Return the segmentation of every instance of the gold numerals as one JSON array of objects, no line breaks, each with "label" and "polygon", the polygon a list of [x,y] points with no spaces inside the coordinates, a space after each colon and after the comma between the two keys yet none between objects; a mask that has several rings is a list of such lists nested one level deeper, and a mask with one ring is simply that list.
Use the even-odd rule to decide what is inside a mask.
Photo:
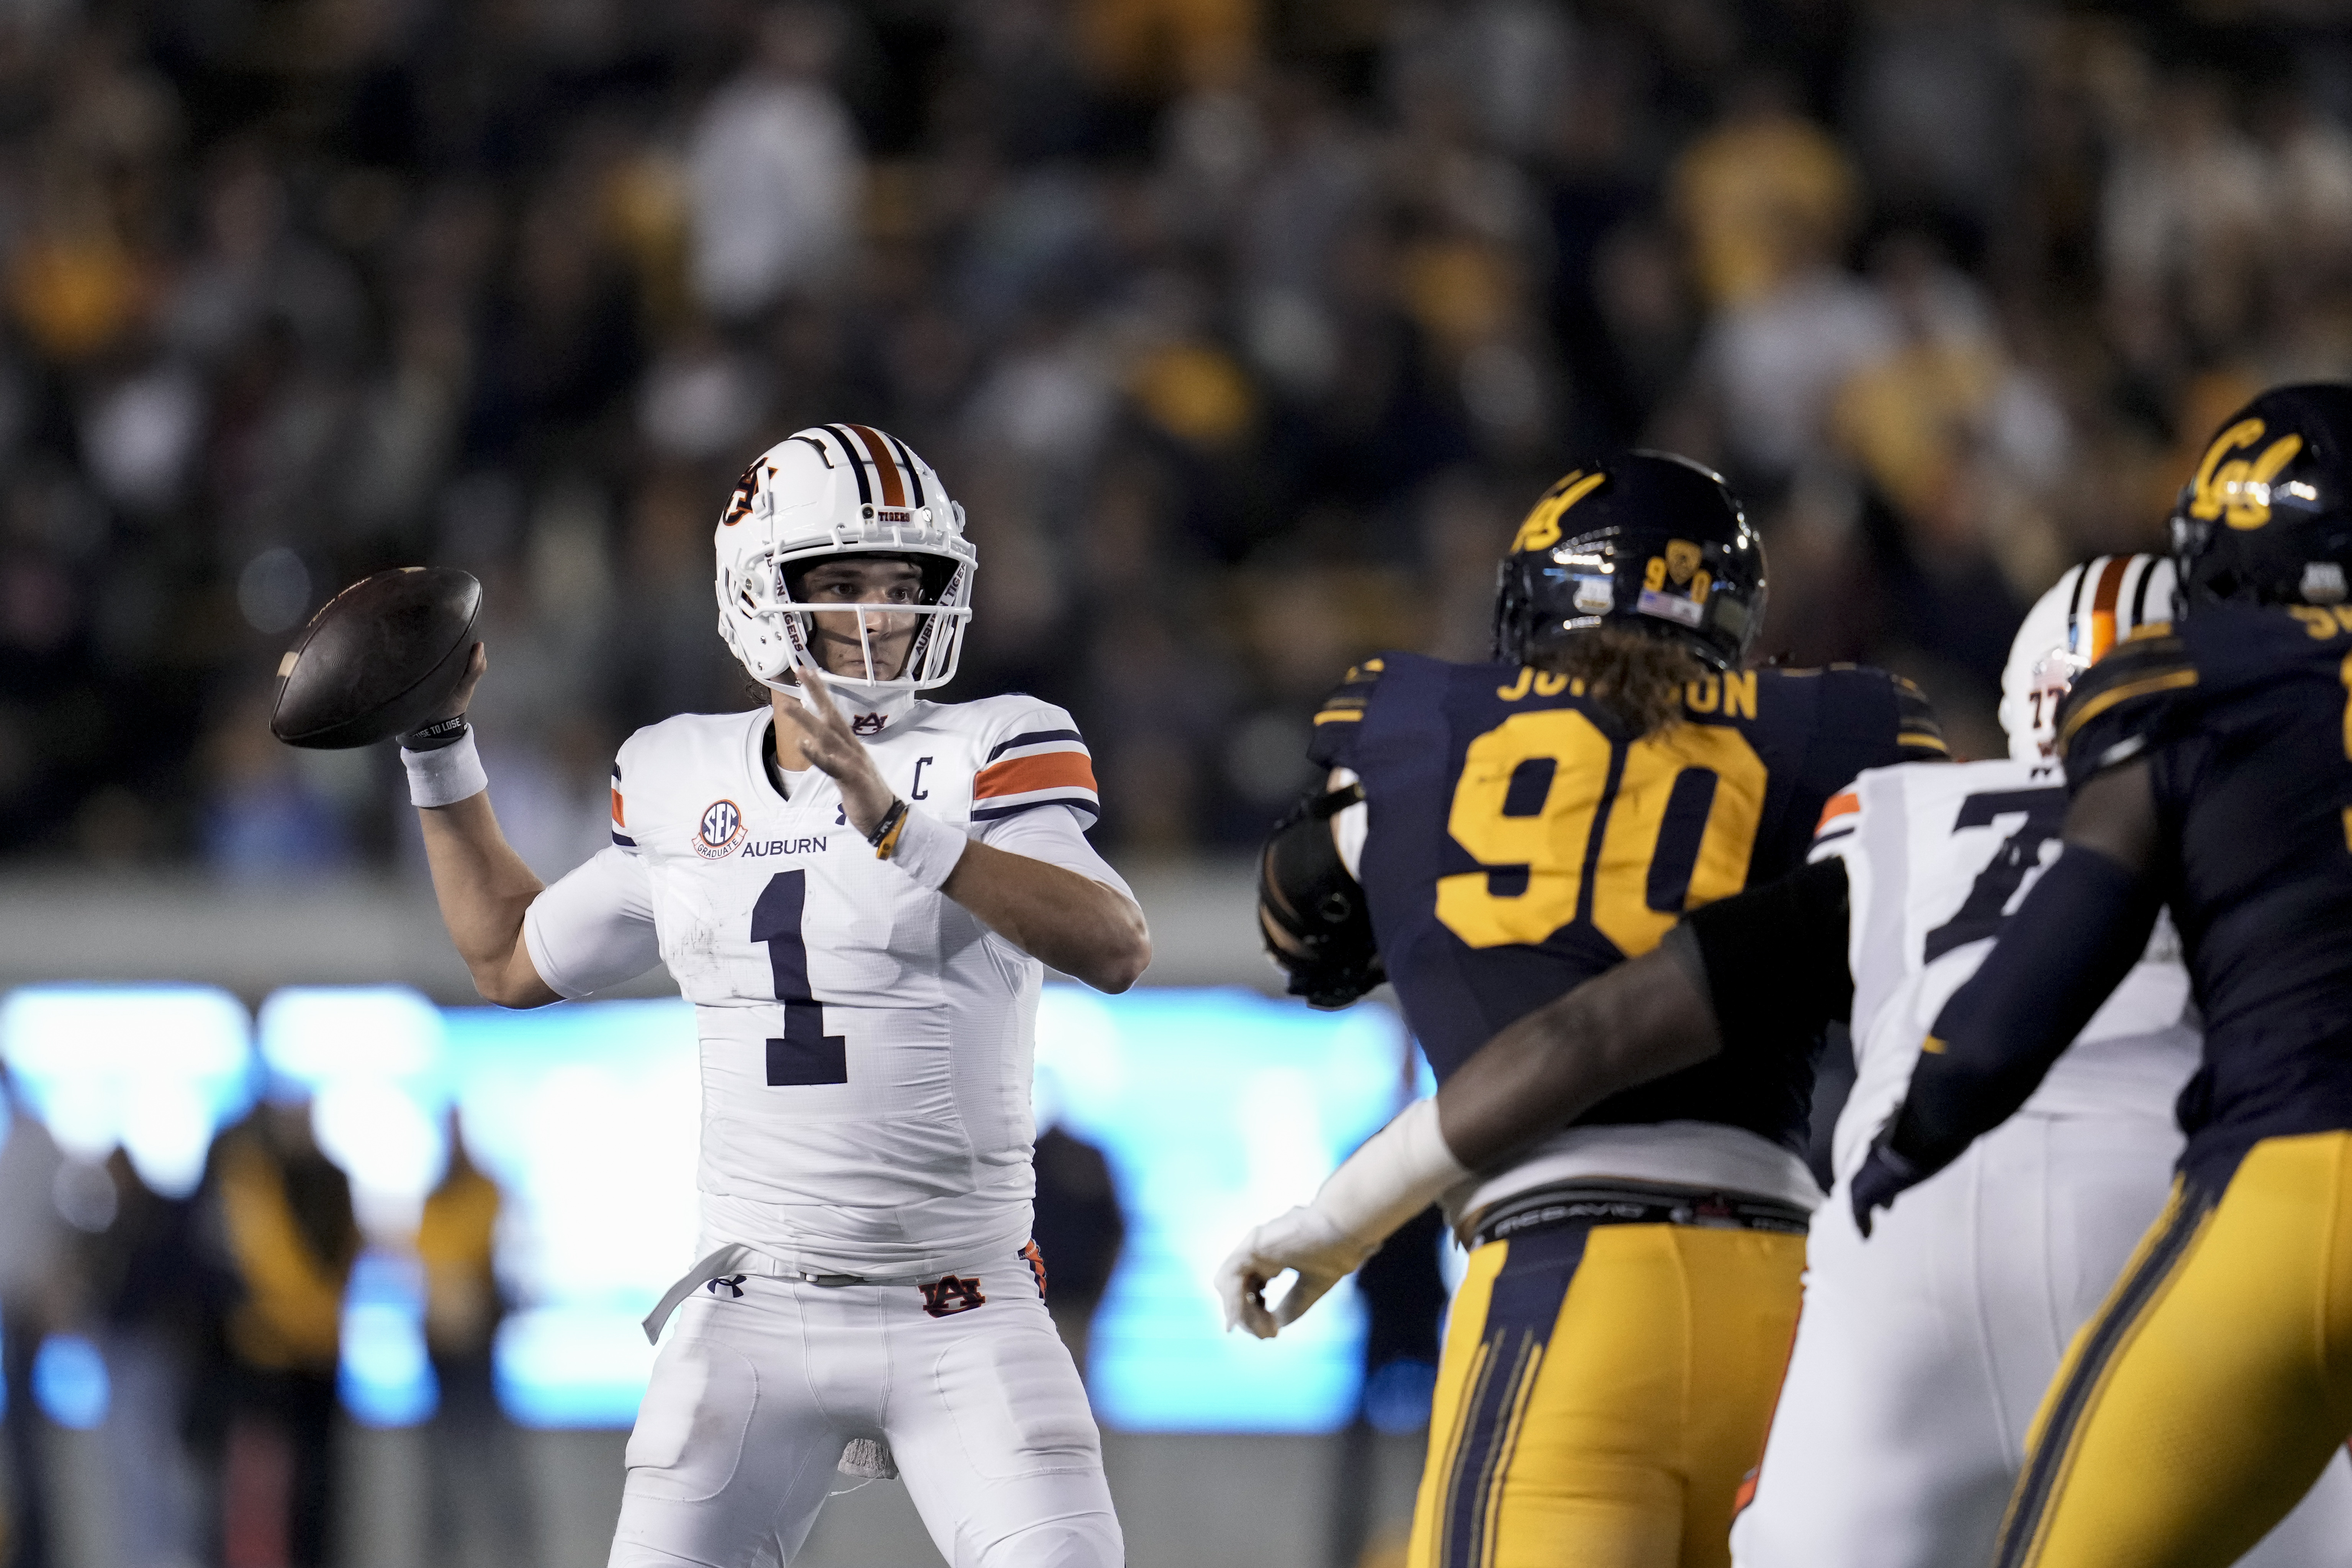
[{"label": "gold numerals", "polygon": [[[1620,746],[1578,710],[1557,710],[1517,714],[1472,742],[1453,799],[1447,826],[1454,838],[1486,868],[1439,879],[1435,908],[1440,921],[1473,948],[1538,943],[1577,918],[1584,900],[1587,862],[1591,862],[1589,920],[1628,957],[1651,950],[1685,909],[1738,891],[1744,883],[1764,804],[1768,770],[1743,734],[1726,726],[1684,723]],[[1650,887],[1678,783],[1695,771],[1713,774],[1715,784],[1684,895],[1675,909],[1653,908]],[[1525,764],[1551,763],[1540,803],[1511,799]]]}]

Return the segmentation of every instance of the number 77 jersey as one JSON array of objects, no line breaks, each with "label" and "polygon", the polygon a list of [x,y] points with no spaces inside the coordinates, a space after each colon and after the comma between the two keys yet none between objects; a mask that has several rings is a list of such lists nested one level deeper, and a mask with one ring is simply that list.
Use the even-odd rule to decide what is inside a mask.
[{"label": "number 77 jersey", "polygon": [[[1384,965],[1440,1081],[1503,1026],[1620,962],[1653,949],[1685,910],[1801,866],[1823,805],[1863,769],[1948,754],[1927,700],[1908,683],[1876,668],[1758,669],[1707,676],[1685,689],[1685,721],[1637,738],[1570,678],[1497,664],[1459,665],[1394,653],[1358,667],[1318,712],[1310,754],[1318,764],[1352,770],[1367,793],[1368,828],[1359,866]],[[1692,1120],[1727,1123],[1789,1149],[1801,1149],[1810,1096],[1810,1061],[1794,1061],[1769,1082],[1751,1081],[1759,1069],[1708,1063],[1612,1098],[1580,1120],[1593,1126]]]}]

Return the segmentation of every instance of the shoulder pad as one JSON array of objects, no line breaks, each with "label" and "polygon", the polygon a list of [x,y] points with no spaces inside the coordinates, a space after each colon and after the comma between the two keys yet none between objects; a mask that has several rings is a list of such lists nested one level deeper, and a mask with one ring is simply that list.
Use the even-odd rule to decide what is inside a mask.
[{"label": "shoulder pad", "polygon": [[1840,661],[1819,669],[1788,668],[1780,672],[1789,676],[1817,676],[1856,693],[1874,689],[1885,690],[1892,703],[1892,734],[1881,728],[1890,716],[1873,703],[1853,715],[1867,718],[1867,732],[1861,737],[1873,746],[1885,746],[1868,765],[1875,767],[1910,762],[1949,761],[1950,752],[1929,698],[1911,680],[1879,667]]},{"label": "shoulder pad", "polygon": [[1916,684],[1900,675],[1890,675],[1895,693],[1896,715],[1896,747],[1905,761],[1949,760],[1950,752],[1930,700]]},{"label": "shoulder pad", "polygon": [[1339,685],[1328,696],[1315,716],[1314,721],[1318,726],[1359,721],[1367,707],[1379,679],[1385,668],[1385,660],[1376,658],[1349,668]]},{"label": "shoulder pad", "polygon": [[1385,665],[1384,659],[1374,658],[1350,668],[1339,686],[1325,700],[1313,717],[1314,732],[1308,749],[1310,760],[1324,767],[1345,762],[1354,732],[1362,721]]},{"label": "shoulder pad", "polygon": [[2070,784],[2077,785],[2104,768],[2129,761],[2161,738],[2180,705],[2179,695],[2198,686],[2199,671],[2184,640],[2168,623],[2158,622],[2141,626],[2076,680],[2061,707],[2057,719],[2056,753],[2064,765]]}]

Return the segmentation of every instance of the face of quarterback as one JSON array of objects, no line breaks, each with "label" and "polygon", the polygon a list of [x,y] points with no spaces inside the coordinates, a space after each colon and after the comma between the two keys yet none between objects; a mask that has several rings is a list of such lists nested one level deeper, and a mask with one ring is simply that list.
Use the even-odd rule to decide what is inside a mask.
[{"label": "face of quarterback", "polygon": [[[814,610],[811,648],[821,668],[828,674],[860,680],[898,679],[908,658],[921,616],[892,613],[887,607],[922,604],[923,574],[912,563],[879,557],[849,555],[821,561],[809,568],[792,589],[795,602]],[[868,649],[874,662],[869,672],[866,659]]]}]

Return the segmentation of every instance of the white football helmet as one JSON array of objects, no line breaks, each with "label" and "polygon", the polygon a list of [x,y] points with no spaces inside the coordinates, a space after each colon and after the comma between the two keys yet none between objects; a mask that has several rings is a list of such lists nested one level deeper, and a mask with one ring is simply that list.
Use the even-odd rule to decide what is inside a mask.
[{"label": "white football helmet", "polygon": [[2098,557],[2070,569],[2032,607],[2016,635],[2003,675],[1999,715],[2013,759],[2029,763],[2047,760],[2053,754],[2058,706],[2082,671],[2143,625],[2171,620],[2175,613],[2176,573],[2171,558],[2142,553]]},{"label": "white football helmet", "polygon": [[[859,733],[872,733],[912,706],[917,692],[943,685],[955,675],[970,611],[977,553],[963,533],[964,510],[949,497],[936,472],[897,438],[867,426],[832,424],[802,429],[762,454],[745,470],[715,531],[719,632],[752,678],[773,689],[798,691],[790,672],[814,666],[854,717]],[[824,558],[861,554],[908,560],[922,572],[921,603],[818,609],[795,601],[791,587],[807,567]],[[866,668],[861,678],[836,674],[817,663],[809,646],[819,615],[854,621]],[[876,641],[900,634],[908,616],[919,617],[906,657],[887,673],[877,664]]]}]

